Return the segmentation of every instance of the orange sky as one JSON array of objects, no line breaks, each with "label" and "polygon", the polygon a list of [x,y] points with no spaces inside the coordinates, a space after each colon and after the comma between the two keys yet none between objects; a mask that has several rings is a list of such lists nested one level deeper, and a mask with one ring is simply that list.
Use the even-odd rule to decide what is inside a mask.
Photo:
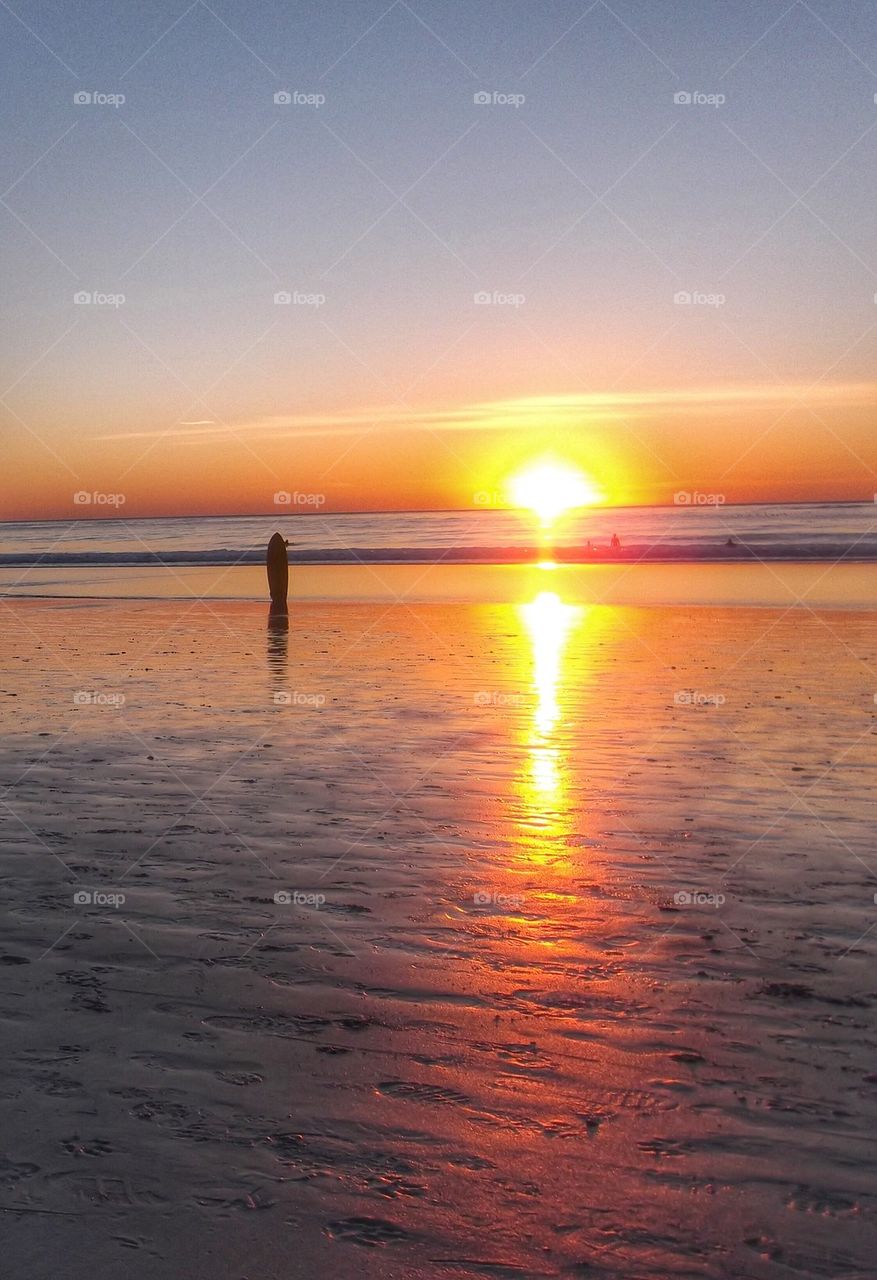
[{"label": "orange sky", "polygon": [[[196,3],[164,29],[158,5],[81,6],[57,0],[29,24],[7,23],[2,367],[0,371],[0,519],[275,512],[276,491],[311,496],[296,511],[470,507],[504,502],[511,473],[548,455],[580,467],[614,504],[670,503],[678,490],[720,494],[728,501],[871,500],[877,491],[875,186],[877,150],[870,45],[877,35],[854,6],[833,5],[831,22],[796,4],[774,21],[755,0],[722,6],[641,4],[624,21],[607,5],[479,3],[434,2],[429,23],[403,4],[238,5],[225,19]],[[320,104],[277,95],[294,65]],[[123,90],[114,105],[77,101],[80,91]],[[119,496],[117,504],[75,501],[75,494]]]},{"label": "orange sky", "polygon": [[[411,408],[377,402],[359,409],[227,419],[191,416],[165,425],[119,424],[56,423],[36,431],[13,417],[5,451],[9,464],[0,477],[0,511],[5,519],[272,512],[277,491],[295,493],[295,511],[448,508],[509,504],[508,479],[521,466],[546,456],[572,463],[588,475],[612,504],[669,503],[678,489],[721,494],[728,501],[870,500],[877,489],[877,438],[872,427],[877,388],[871,383],[822,383],[815,387],[726,386],[672,391],[521,397],[509,400]],[[80,492],[124,495],[120,507],[73,501]]]}]

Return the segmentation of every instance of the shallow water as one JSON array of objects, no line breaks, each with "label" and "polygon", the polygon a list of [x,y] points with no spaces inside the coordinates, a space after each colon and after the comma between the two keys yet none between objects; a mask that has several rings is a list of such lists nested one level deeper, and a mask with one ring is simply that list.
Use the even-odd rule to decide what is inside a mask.
[{"label": "shallow water", "polygon": [[253,603],[6,602],[2,607],[2,860],[11,910],[1,1011],[10,1065],[4,1089],[4,1198],[7,1239],[14,1274],[57,1274],[70,1247],[88,1253],[94,1277],[509,1276],[848,1278],[870,1275],[877,1207],[874,985],[877,635],[873,613],[585,606],[543,590],[520,604],[301,603],[284,628]]}]

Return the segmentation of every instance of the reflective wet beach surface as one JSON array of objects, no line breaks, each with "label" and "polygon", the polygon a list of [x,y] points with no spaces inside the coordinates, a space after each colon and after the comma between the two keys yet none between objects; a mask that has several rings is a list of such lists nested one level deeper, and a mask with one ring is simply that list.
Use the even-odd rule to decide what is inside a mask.
[{"label": "reflective wet beach surface", "polygon": [[877,881],[873,855],[877,649],[872,613],[753,609],[643,609],[576,604],[544,584],[517,605],[300,604],[285,623],[253,603],[13,602],[4,605],[0,829],[11,926],[3,950],[6,1156],[2,1199],[15,1274],[57,1273],[69,1251],[89,1258],[93,1276],[336,1276],[863,1277],[871,1273],[877,1201],[873,1148]]}]

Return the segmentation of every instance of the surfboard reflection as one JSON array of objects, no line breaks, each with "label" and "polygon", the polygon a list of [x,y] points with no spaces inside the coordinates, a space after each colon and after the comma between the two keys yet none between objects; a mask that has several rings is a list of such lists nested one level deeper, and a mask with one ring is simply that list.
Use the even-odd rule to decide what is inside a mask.
[{"label": "surfboard reflection", "polygon": [[280,682],[285,682],[288,664],[289,632],[289,615],[287,609],[273,607],[269,610],[267,626],[267,662],[270,675]]}]

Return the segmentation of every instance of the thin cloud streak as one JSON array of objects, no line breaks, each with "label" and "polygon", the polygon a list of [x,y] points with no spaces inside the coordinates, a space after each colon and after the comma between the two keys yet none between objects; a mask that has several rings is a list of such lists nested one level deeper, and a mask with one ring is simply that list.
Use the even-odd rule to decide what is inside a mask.
[{"label": "thin cloud streak", "polygon": [[530,429],[547,423],[559,427],[617,420],[664,417],[668,415],[701,416],[744,408],[756,409],[795,403],[858,407],[877,404],[877,383],[855,383],[821,386],[804,383],[775,386],[739,386],[538,396],[476,403],[454,409],[409,409],[398,405],[376,406],[332,414],[309,413],[273,415],[224,423],[208,419],[177,424],[185,430],[168,432],[166,428],[102,434],[91,438],[100,442],[165,438],[181,443],[227,439],[245,433],[255,439],[268,440],[345,437],[376,427],[385,432],[448,431],[510,431]]}]

